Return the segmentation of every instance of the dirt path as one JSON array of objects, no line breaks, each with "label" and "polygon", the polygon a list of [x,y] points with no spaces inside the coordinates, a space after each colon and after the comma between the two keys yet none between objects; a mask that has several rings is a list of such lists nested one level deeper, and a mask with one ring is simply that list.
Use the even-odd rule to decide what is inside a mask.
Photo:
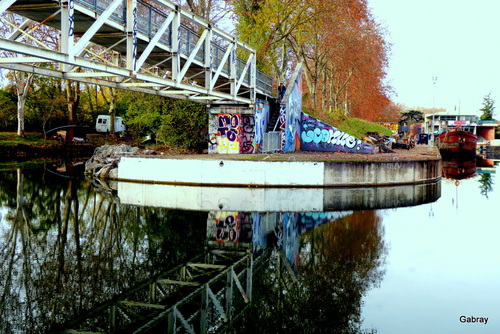
[{"label": "dirt path", "polygon": [[270,154],[198,154],[190,155],[168,154],[166,153],[154,156],[173,159],[196,159],[219,160],[278,161],[368,161],[395,161],[393,160],[408,161],[429,160],[442,159],[436,146],[424,145],[418,145],[410,150],[400,149],[394,150],[394,153],[360,154],[356,153],[334,152],[321,152],[305,151],[281,154],[276,153]]}]

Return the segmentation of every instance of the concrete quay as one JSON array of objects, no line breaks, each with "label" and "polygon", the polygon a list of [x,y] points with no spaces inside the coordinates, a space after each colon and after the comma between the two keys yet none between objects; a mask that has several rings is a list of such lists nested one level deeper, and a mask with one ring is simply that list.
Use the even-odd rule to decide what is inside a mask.
[{"label": "concrete quay", "polygon": [[432,183],[441,179],[441,157],[436,147],[418,146],[410,150],[398,150],[394,153],[360,154],[334,152],[301,152],[284,154],[184,155],[150,155],[121,157],[118,167],[118,179],[126,181],[160,184],[253,187],[350,187],[387,186]]}]

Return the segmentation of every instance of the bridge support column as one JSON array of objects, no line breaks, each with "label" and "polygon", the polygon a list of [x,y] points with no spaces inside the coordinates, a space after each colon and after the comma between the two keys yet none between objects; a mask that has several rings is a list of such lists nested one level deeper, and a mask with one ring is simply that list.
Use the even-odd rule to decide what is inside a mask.
[{"label": "bridge support column", "polygon": [[127,0],[126,16],[127,24],[127,45],[127,62],[126,67],[135,75],[137,70],[135,64],[136,66],[137,46],[137,0]]},{"label": "bridge support column", "polygon": [[[70,0],[62,3],[61,8],[61,24],[60,37],[59,44],[60,52],[68,54],[68,59],[71,63],[75,61],[74,56],[75,56],[74,51],[74,0]],[[66,63],[61,63],[61,70],[68,73],[72,66]]]},{"label": "bridge support column", "polygon": [[223,106],[211,106],[209,109],[209,145],[208,150],[210,154],[224,154],[257,153],[257,145],[255,141],[256,134],[255,109],[246,106],[228,105]]}]

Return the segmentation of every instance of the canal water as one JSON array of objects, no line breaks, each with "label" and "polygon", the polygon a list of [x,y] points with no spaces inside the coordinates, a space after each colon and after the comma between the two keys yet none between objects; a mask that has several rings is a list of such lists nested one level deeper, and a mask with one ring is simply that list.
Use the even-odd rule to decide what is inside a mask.
[{"label": "canal water", "polygon": [[[0,176],[0,333],[52,333],[64,328],[106,332],[109,324],[91,316],[78,318],[157,275],[188,261],[212,248],[229,252],[245,248],[255,259],[251,289],[252,306],[236,317],[224,331],[234,333],[500,333],[500,226],[497,213],[500,202],[500,181],[495,163],[489,160],[487,168],[461,164],[452,164],[438,183],[423,185],[373,188],[317,189],[184,187],[118,182],[108,183],[83,177],[74,165],[45,165],[38,168],[1,170]],[[207,326],[212,330],[220,328],[213,324]]]}]

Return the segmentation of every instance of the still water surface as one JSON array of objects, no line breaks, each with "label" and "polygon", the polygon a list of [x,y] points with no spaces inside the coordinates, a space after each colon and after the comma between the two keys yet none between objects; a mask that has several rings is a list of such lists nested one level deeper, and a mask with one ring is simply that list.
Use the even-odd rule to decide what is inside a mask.
[{"label": "still water surface", "polygon": [[498,211],[500,203],[499,177],[494,168],[481,171],[475,176],[458,182],[444,178],[437,184],[400,187],[353,189],[250,189],[157,186],[117,182],[111,184],[54,173],[51,165],[46,168],[0,171],[0,333],[39,333],[52,332],[74,317],[163,271],[190,259],[212,246],[245,245],[256,255],[268,250],[271,254],[260,271],[255,270],[253,277],[252,308],[232,324],[231,333],[500,333],[500,253]]}]

